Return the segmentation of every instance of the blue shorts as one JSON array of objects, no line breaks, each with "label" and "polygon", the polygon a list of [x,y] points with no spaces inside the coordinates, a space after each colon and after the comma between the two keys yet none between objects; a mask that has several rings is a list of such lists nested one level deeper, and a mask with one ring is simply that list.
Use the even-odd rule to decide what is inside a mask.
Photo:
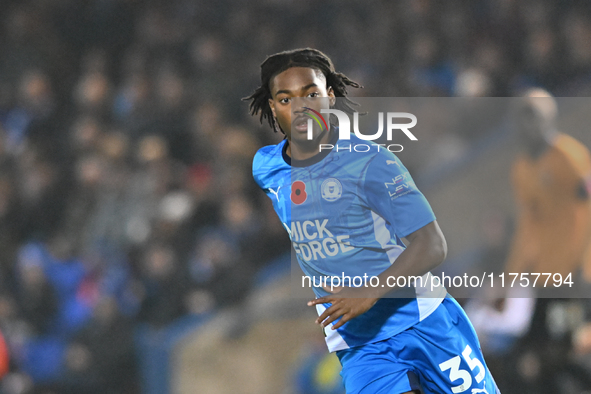
[{"label": "blue shorts", "polygon": [[396,394],[417,390],[425,394],[460,393],[474,394],[478,393],[493,394],[500,394],[495,382],[484,362],[478,339],[472,326],[460,305],[452,298],[445,298],[440,306],[428,317],[414,326],[386,340],[336,352],[343,367],[341,373],[347,394]]}]

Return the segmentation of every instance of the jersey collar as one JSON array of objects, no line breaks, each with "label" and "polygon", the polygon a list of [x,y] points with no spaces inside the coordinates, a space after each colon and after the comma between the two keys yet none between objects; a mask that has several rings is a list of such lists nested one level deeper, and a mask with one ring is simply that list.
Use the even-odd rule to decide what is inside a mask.
[{"label": "jersey collar", "polygon": [[[295,167],[305,167],[310,166],[319,162],[325,158],[332,150],[325,150],[321,151],[317,154],[307,159],[301,160],[292,159],[292,158],[288,156],[286,152],[289,142],[288,140],[285,140],[285,143],[282,149],[282,156],[285,162],[289,165]],[[331,130],[332,134],[329,144],[334,145],[338,140],[339,135],[337,127],[332,127]]]}]

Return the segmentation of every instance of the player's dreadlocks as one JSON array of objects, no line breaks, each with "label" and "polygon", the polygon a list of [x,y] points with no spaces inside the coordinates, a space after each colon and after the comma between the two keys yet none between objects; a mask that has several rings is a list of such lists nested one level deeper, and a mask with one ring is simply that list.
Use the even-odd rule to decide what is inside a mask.
[{"label": "player's dreadlocks", "polygon": [[337,100],[335,108],[348,113],[354,112],[352,106],[357,104],[347,98],[347,86],[358,88],[363,87],[356,82],[353,81],[343,74],[336,72],[333,64],[329,57],[322,52],[318,50],[310,48],[304,48],[281,52],[270,56],[261,64],[261,84],[252,95],[248,96],[243,100],[251,100],[250,107],[250,115],[257,115],[260,111],[260,118],[261,124],[265,118],[274,130],[277,130],[272,112],[268,102],[271,98],[270,83],[273,77],[282,72],[292,67],[306,67],[316,69],[323,73],[326,79],[327,87],[332,87],[336,97],[344,97],[344,100]]}]

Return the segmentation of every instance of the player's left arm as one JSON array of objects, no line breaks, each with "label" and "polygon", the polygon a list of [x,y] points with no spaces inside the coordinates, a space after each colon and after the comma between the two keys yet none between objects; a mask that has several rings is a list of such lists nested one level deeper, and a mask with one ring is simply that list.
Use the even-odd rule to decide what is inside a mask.
[{"label": "player's left arm", "polygon": [[404,165],[394,156],[378,155],[368,166],[364,180],[364,196],[370,209],[388,222],[392,231],[400,238],[406,238],[409,244],[392,265],[378,276],[380,283],[377,287],[344,288],[337,294],[332,294],[312,301],[307,304],[332,303],[316,321],[325,326],[341,318],[332,328],[335,329],[370,309],[378,300],[394,289],[387,282],[388,277],[411,276],[422,276],[441,263],[445,258],[447,251],[446,242],[432,210],[424,195],[419,191]]},{"label": "player's left arm", "polygon": [[[406,236],[410,244],[400,255],[392,265],[378,276],[380,283],[385,285],[389,276],[396,277],[422,276],[441,263],[445,259],[447,252],[447,244],[437,221],[434,221]],[[350,320],[366,312],[381,298],[394,289],[390,286],[379,286],[373,287],[343,288],[340,292],[319,298],[308,302],[308,306],[324,303],[333,304],[323,312],[315,322],[325,327],[339,318],[341,319],[331,328],[336,330]]]}]

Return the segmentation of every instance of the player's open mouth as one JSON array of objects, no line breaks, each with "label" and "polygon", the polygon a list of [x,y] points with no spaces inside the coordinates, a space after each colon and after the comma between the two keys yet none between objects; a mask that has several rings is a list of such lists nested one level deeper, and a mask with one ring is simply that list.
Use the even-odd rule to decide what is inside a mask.
[{"label": "player's open mouth", "polygon": [[309,117],[303,116],[299,116],[295,118],[295,119],[292,123],[292,130],[303,133],[303,132],[307,132],[308,122]]}]

